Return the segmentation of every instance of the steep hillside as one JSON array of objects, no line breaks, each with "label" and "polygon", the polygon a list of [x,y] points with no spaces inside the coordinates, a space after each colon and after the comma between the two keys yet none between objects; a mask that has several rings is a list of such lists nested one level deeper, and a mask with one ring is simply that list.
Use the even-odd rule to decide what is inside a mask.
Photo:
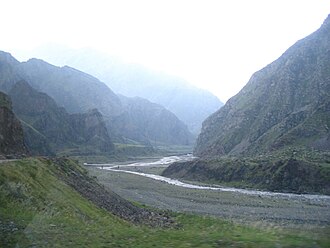
[{"label": "steep hillside", "polygon": [[241,155],[250,155],[263,153],[291,146],[305,146],[325,150],[330,150],[330,54],[330,17],[328,17],[318,31],[299,41],[286,51],[280,58],[253,75],[245,87],[235,96],[228,101],[225,106],[211,116],[203,123],[203,127],[194,153],[198,156]]},{"label": "steep hillside", "polygon": [[120,136],[126,136],[133,140],[144,140],[146,144],[150,143],[153,145],[167,144],[180,145],[191,145],[194,138],[188,130],[188,129],[174,114],[158,104],[152,103],[147,100],[137,97],[131,98],[120,96],[120,98],[125,110],[121,115],[113,119],[112,126],[113,124],[113,129],[118,130]]},{"label": "steep hillside", "polygon": [[167,215],[140,208],[125,200],[116,194],[104,188],[92,178],[88,176],[87,171],[71,160],[60,158],[49,159],[28,159],[1,164],[0,171],[0,247],[30,247],[31,245],[41,247],[66,246],[80,247],[86,245],[86,241],[90,239],[89,235],[97,236],[102,234],[102,230],[111,230],[112,235],[108,238],[108,242],[114,245],[123,239],[118,229],[124,230],[135,229],[133,224],[144,224],[157,227],[171,226],[173,222]]},{"label": "steep hillside", "polygon": [[2,51],[0,51],[0,90],[6,93],[8,93],[12,87],[14,83],[22,79],[21,75],[20,74],[20,70],[16,67],[19,66],[19,62],[10,54]]},{"label": "steep hillside", "polygon": [[113,152],[114,147],[107,132],[104,122],[100,113],[96,110],[83,114],[68,114],[64,108],[58,107],[55,101],[45,93],[41,93],[32,88],[29,84],[24,81],[18,81],[12,88],[9,93],[13,102],[13,109],[15,113],[19,117],[23,124],[26,142],[32,154],[37,154],[48,155],[69,150],[70,152],[83,153],[95,153],[102,152],[109,153]]},{"label": "steep hillside", "polygon": [[232,98],[218,111],[205,120],[202,130],[193,153],[200,158],[193,162],[181,164],[173,164],[163,172],[165,176],[245,187],[250,187],[278,191],[284,191],[304,193],[308,192],[330,194],[329,182],[330,178],[329,159],[330,155],[330,21],[330,15],[318,31],[299,41],[286,51],[280,58],[253,75],[247,84],[237,95]]},{"label": "steep hillside", "polygon": [[0,157],[7,155],[14,156],[12,157],[20,156],[28,152],[25,145],[24,141],[23,130],[21,124],[12,111],[12,105],[11,101],[7,95],[1,92],[0,93]]},{"label": "steep hillside", "polygon": [[106,116],[111,116],[116,115],[122,111],[120,100],[118,98],[108,87],[97,79],[87,74],[67,66],[61,67],[57,67],[37,59],[31,59],[28,61],[20,64],[20,68],[24,73],[24,79],[30,83],[34,88],[42,92],[45,92],[55,100],[59,106],[63,107],[70,113],[79,113],[87,111],[94,108],[98,109]]},{"label": "steep hillside", "polygon": [[62,66],[67,65],[77,68],[97,77],[104,82],[117,93],[130,97],[141,97],[163,106],[172,112],[188,126],[189,130],[195,134],[199,133],[203,120],[217,110],[223,105],[216,96],[205,90],[199,89],[182,79],[162,73],[153,71],[136,64],[126,64],[115,58],[91,49],[84,49],[76,50],[57,45],[50,45],[42,47],[31,52],[27,52],[28,57],[39,57],[58,65]]}]

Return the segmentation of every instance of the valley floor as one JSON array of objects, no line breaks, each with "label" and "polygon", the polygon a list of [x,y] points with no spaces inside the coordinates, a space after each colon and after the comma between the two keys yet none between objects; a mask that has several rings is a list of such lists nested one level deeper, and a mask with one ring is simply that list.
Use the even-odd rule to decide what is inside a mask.
[{"label": "valley floor", "polygon": [[[263,226],[263,221],[252,218],[250,224],[243,219],[244,224],[235,223],[230,219],[239,220],[233,213],[243,204],[239,202],[248,202],[246,209],[254,209],[262,204],[265,212],[274,210],[267,210],[267,206],[272,206],[272,200],[276,203],[279,209],[287,208],[298,211],[299,202],[292,202],[273,199],[262,199],[254,198],[249,201],[245,198],[225,194],[213,195],[209,192],[204,194],[195,190],[180,190],[176,187],[142,177],[116,172],[109,172],[88,166],[89,174],[97,176],[103,184],[129,199],[135,199],[141,203],[145,202],[155,207],[157,201],[160,208],[178,210],[184,212],[196,212],[197,207],[203,212],[203,206],[211,205],[217,202],[222,202],[223,208],[214,205],[214,212],[230,213],[233,208],[231,217],[219,218],[182,213],[168,212],[158,214],[158,210],[152,210],[146,206],[141,209],[141,204],[137,203],[133,206],[109,192],[104,192],[102,187],[93,178],[88,176],[87,171],[72,160],[64,159],[29,158],[15,161],[1,163],[0,168],[0,247],[135,247],[287,247],[330,247],[330,230],[326,213],[327,208],[322,201],[318,204],[304,203],[300,206],[308,209],[308,215],[299,228],[280,227],[273,224]],[[131,222],[118,217],[122,211],[129,208],[138,211],[147,211],[154,214],[146,216],[152,219],[168,216],[173,222],[168,226],[148,226],[149,221],[144,224]],[[104,202],[113,199],[110,211],[104,207]],[[320,211],[319,215],[324,214],[324,223],[311,212]],[[160,168],[150,168],[155,172]],[[93,200],[94,195],[100,202]],[[258,218],[263,215],[257,213]],[[208,213],[207,207],[204,213]]]},{"label": "valley floor", "polygon": [[[117,171],[102,170],[95,167],[88,167],[91,175],[96,176],[102,184],[111,189],[124,198],[154,207],[169,210],[182,212],[216,216],[242,223],[251,223],[254,225],[262,225],[288,227],[292,227],[300,229],[308,229],[318,227],[330,227],[330,197],[322,197],[311,199],[303,197],[290,197],[290,195],[284,197],[276,195],[248,195],[235,192],[226,192],[207,190],[185,188],[172,185],[141,176]],[[122,169],[154,174],[160,174],[165,165],[155,165],[142,167],[138,166],[126,167]]]}]

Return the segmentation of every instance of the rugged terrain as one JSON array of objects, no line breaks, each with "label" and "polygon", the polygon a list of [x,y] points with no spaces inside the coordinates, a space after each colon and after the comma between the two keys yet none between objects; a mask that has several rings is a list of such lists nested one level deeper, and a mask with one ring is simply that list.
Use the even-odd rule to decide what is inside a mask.
[{"label": "rugged terrain", "polygon": [[[190,145],[192,141],[192,136],[187,127],[171,112],[164,108],[162,110],[166,115],[173,117],[165,120],[154,118],[154,105],[148,101],[144,101],[145,109],[143,109],[145,119],[149,124],[147,130],[145,125],[135,118],[130,118],[128,124],[125,115],[131,115],[136,116],[140,115],[131,111],[135,108],[128,108],[110,88],[97,79],[87,74],[67,66],[61,67],[57,67],[38,59],[30,59],[29,61],[21,63],[9,54],[4,52],[0,52],[0,90],[9,93],[17,82],[23,80],[39,92],[45,93],[53,99],[59,107],[63,107],[69,114],[77,114],[85,113],[93,109],[97,109],[101,113],[106,124],[108,133],[113,141],[122,142],[147,144],[152,143],[152,138],[161,143],[186,145],[188,140]],[[175,133],[170,132],[173,125],[181,135],[179,136]],[[140,103],[132,100],[130,105]],[[141,134],[139,136],[135,135],[137,133]],[[161,127],[158,123],[162,123]],[[133,134],[132,130],[136,130]],[[156,133],[155,128],[158,128]],[[161,118],[164,116],[157,116]]]},{"label": "rugged terrain", "polygon": [[13,109],[15,113],[20,119],[23,125],[26,143],[32,155],[51,155],[62,152],[69,151],[71,155],[75,153],[82,154],[93,154],[102,153],[109,154],[114,151],[114,146],[108,134],[102,115],[96,110],[92,110],[87,113],[81,114],[68,114],[64,108],[60,108],[53,99],[46,94],[37,91],[24,81],[18,81],[12,88],[9,93],[13,103]]},{"label": "rugged terrain", "polygon": [[21,124],[14,114],[12,110],[12,103],[10,99],[7,95],[0,91],[0,157],[5,156],[5,155],[15,157],[18,155],[27,154],[28,151],[24,142],[23,130]]},{"label": "rugged terrain", "polygon": [[175,145],[192,145],[195,139],[195,138],[188,130],[187,126],[177,118],[174,114],[158,104],[153,103],[145,99],[137,97],[131,98],[119,95],[124,108],[125,109],[122,114],[113,120],[110,125],[112,126],[114,130],[118,130],[120,136],[127,136],[135,140],[139,140],[144,141],[144,144],[157,145],[164,145],[168,144]]},{"label": "rugged terrain", "polygon": [[104,82],[117,93],[130,97],[141,97],[153,102],[161,105],[172,112],[187,125],[189,129],[194,135],[198,135],[200,131],[202,123],[208,116],[220,108],[223,104],[218,98],[208,91],[195,87],[183,79],[148,69],[136,64],[131,64],[125,63],[113,57],[91,49],[79,49],[75,50],[62,46],[53,44],[38,48],[25,54],[24,57],[38,57],[57,65],[61,66],[68,65],[86,72],[98,78]]},{"label": "rugged terrain", "polygon": [[309,36],[299,41],[291,47],[278,59],[253,75],[244,88],[227,102],[225,106],[212,115],[205,121],[195,149],[195,154],[202,157],[226,155],[249,155],[265,153],[290,146],[303,146],[323,150],[330,150],[330,65],[330,17],[328,17],[320,29]]},{"label": "rugged terrain", "polygon": [[193,153],[200,158],[192,163],[174,164],[164,171],[164,175],[176,178],[180,178],[260,188],[277,191],[330,193],[330,170],[329,163],[330,139],[330,15],[317,31],[293,45],[278,59],[253,75],[247,84],[237,95],[233,97],[219,110],[204,121],[202,130]]}]

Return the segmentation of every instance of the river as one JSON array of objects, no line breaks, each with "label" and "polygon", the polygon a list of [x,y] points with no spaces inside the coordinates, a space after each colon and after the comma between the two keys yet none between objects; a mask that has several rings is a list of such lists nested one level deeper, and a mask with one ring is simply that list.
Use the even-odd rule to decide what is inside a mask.
[{"label": "river", "polygon": [[165,157],[156,161],[148,161],[136,162],[124,164],[111,164],[107,163],[101,164],[85,163],[85,165],[93,166],[97,166],[97,168],[105,170],[132,174],[141,176],[164,182],[175,186],[193,189],[206,190],[218,191],[229,192],[233,192],[241,194],[265,196],[275,197],[290,198],[290,199],[303,198],[313,200],[323,200],[330,201],[330,196],[325,195],[307,194],[282,193],[247,189],[229,187],[225,187],[218,185],[211,185],[207,186],[183,182],[179,180],[153,174],[145,173],[129,170],[125,170],[122,168],[132,167],[130,168],[149,167],[166,167],[175,162],[186,161],[192,160],[195,158],[189,154],[187,155],[179,156],[175,156]]},{"label": "river", "polygon": [[121,163],[89,164],[85,164],[88,170],[92,176],[96,176],[105,187],[126,199],[160,209],[215,216],[244,223],[249,222],[256,224],[258,223],[291,227],[307,228],[316,227],[329,227],[330,223],[330,197],[322,195],[282,193],[247,189],[225,187],[218,185],[201,185],[197,183],[186,182],[161,176],[159,174],[162,170],[174,162],[191,160],[195,158],[190,155],[184,156],[176,156],[166,157],[159,159],[144,161]]}]

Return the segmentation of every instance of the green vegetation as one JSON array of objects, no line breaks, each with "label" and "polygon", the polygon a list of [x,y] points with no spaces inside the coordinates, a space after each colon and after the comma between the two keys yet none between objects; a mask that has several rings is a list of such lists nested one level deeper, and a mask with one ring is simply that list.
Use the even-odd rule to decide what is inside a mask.
[{"label": "green vegetation", "polygon": [[167,177],[178,178],[193,181],[198,181],[208,183],[215,183],[229,186],[264,189],[274,191],[304,193],[313,193],[330,194],[330,153],[307,149],[303,147],[290,147],[265,155],[246,157],[236,157],[224,156],[219,158],[195,160],[191,162],[175,163],[168,167],[162,174]]},{"label": "green vegetation", "polygon": [[223,246],[246,247],[329,247],[329,230],[323,230],[311,232],[286,231],[271,228],[262,230],[255,227],[237,225],[227,221],[209,217],[204,217],[182,214],[171,214],[177,224],[167,228],[152,228],[147,225],[139,225],[130,223],[115,216],[104,209],[99,208],[76,191],[63,180],[63,176],[71,170],[80,177],[84,178],[86,171],[69,160],[61,167],[53,161],[42,159],[26,159],[17,161],[0,164],[0,247],[62,247],[66,246],[75,247],[214,247]]}]

